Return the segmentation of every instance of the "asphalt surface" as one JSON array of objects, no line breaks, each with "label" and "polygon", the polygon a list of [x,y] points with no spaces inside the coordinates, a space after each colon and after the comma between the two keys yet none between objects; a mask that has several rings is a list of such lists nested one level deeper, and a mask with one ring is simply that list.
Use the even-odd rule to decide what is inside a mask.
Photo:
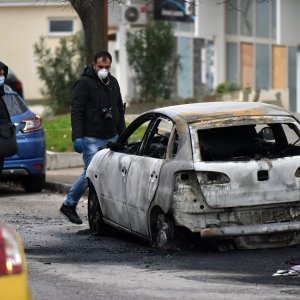
[{"label": "asphalt surface", "polygon": [[265,300],[300,299],[299,276],[272,276],[278,270],[287,270],[291,264],[299,264],[299,245],[293,247],[273,249],[219,251],[217,248],[197,240],[186,243],[179,249],[162,250],[123,232],[111,228],[106,235],[100,237],[92,236],[88,230],[87,209],[87,198],[83,197],[77,208],[84,224],[76,225],[68,222],[58,211],[63,199],[63,195],[45,190],[41,193],[25,193],[21,187],[6,185],[1,191],[0,215],[4,222],[10,224],[19,231],[24,245],[28,266],[30,284],[32,288],[34,299],[39,300],[78,300],[122,300],[180,300],[185,299],[194,300],[241,300]]}]

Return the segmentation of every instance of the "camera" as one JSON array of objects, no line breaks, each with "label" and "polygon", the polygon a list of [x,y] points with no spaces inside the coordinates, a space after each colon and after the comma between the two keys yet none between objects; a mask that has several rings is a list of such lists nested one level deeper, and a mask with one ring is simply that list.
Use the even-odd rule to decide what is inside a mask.
[{"label": "camera", "polygon": [[110,108],[102,108],[101,112],[101,116],[105,119],[108,120],[112,120],[112,107],[108,107]]}]

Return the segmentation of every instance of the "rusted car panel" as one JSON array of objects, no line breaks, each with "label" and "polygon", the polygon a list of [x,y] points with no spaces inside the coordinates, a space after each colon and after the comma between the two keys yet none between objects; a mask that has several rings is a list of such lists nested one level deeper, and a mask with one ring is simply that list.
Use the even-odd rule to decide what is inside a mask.
[{"label": "rusted car panel", "polygon": [[[214,163],[207,165],[207,163],[195,163],[195,169],[198,180],[207,203],[211,207],[215,208],[232,207],[242,207],[247,206],[289,202],[294,202],[299,201],[300,193],[300,178],[295,176],[296,171],[299,166],[299,157],[288,157],[283,159],[269,160],[265,159],[257,161],[241,162],[235,162]],[[211,174],[219,173],[226,174],[231,182],[218,184],[214,183],[216,176]],[[205,170],[205,172],[200,171]]]},{"label": "rusted car panel", "polygon": [[152,200],[154,196],[158,186],[160,171],[163,161],[148,157],[135,156],[133,160],[127,177],[126,186],[126,192],[128,213],[128,217],[130,221],[131,230],[134,232],[137,232],[147,236],[149,235],[147,221],[147,216],[149,204]]},{"label": "rusted car panel", "polygon": [[115,222],[121,226],[126,227],[130,227],[127,211],[127,207],[125,195],[126,183],[126,174],[133,158],[133,156],[128,156],[121,153],[112,153],[111,151],[107,152],[107,149],[98,152],[95,159],[99,157],[104,156],[100,166],[97,169],[97,177],[91,175],[91,170],[88,170],[87,174],[93,182],[95,188],[99,199],[103,215],[108,216],[109,221]]},{"label": "rusted car panel", "polygon": [[[160,245],[174,238],[174,226],[188,228],[191,232],[198,233],[203,239],[212,238],[234,238],[239,248],[249,248],[283,246],[300,243],[300,124],[290,113],[279,107],[258,103],[228,103],[206,103],[182,105],[156,109],[139,116],[120,137],[116,144],[96,154],[87,171],[90,187],[96,191],[105,222],[125,229],[152,240]],[[147,127],[142,140],[132,142],[131,138],[142,125]]]},{"label": "rusted car panel", "polygon": [[277,106],[271,105],[266,105],[262,106],[261,103],[255,102],[227,102],[224,106],[224,102],[213,102],[209,103],[203,103],[180,105],[168,107],[160,108],[153,111],[162,113],[174,119],[178,116],[184,119],[186,123],[194,123],[198,121],[206,121],[220,119],[229,119],[234,117],[249,116],[290,116],[290,114],[282,108]]},{"label": "rusted car panel", "polygon": [[283,233],[295,231],[300,231],[300,222],[294,222],[292,223],[284,223],[279,225],[275,223],[270,224],[250,225],[244,225],[237,227],[230,226],[218,228],[206,228],[200,231],[201,236],[206,238],[230,236],[230,237],[241,236],[249,236],[265,234],[270,234]]}]

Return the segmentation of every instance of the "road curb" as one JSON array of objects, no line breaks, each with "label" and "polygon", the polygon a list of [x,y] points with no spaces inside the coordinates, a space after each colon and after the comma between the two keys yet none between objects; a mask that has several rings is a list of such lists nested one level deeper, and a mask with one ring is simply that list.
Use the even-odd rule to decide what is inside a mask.
[{"label": "road curb", "polygon": [[46,165],[47,170],[63,169],[67,168],[82,167],[83,165],[82,154],[81,154],[74,152],[57,152],[47,151],[47,167]]},{"label": "road curb", "polygon": [[[52,181],[46,181],[44,187],[45,190],[52,191],[62,194],[67,194],[71,188],[72,186],[72,184],[63,183]],[[88,188],[83,195],[84,196],[88,197]]]},{"label": "road curb", "polygon": [[62,183],[51,181],[46,181],[44,187],[46,190],[53,191],[64,194],[64,193],[68,193],[72,185],[70,184]]}]

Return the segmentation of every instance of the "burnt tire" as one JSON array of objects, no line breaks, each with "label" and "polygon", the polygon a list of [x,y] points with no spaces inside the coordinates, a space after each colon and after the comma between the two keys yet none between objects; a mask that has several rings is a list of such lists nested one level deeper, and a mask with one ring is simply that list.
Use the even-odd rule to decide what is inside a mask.
[{"label": "burnt tire", "polygon": [[98,198],[97,194],[94,188],[90,187],[89,189],[88,202],[88,220],[91,234],[95,236],[101,236],[105,234],[107,227],[103,220],[103,216]]},{"label": "burnt tire", "polygon": [[45,185],[45,178],[46,178],[45,174],[41,174],[43,175],[33,175],[26,177],[22,180],[22,184],[26,192],[41,192]]},{"label": "burnt tire", "polygon": [[164,249],[169,249],[173,247],[174,245],[175,240],[176,236],[176,227],[172,217],[166,215],[162,212],[161,212],[157,214],[156,219],[154,223],[152,235],[154,244],[158,246],[159,248]]}]

